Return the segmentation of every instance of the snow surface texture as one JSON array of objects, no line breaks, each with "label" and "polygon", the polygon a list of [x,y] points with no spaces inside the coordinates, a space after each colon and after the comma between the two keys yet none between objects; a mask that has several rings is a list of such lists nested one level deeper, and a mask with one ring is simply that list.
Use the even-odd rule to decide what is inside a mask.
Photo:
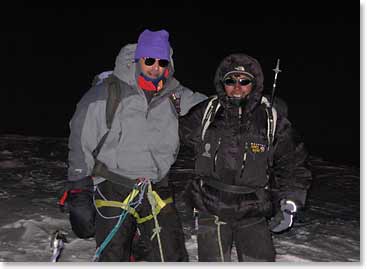
[{"label": "snow surface texture", "polygon": [[[66,233],[68,241],[65,246],[59,261],[64,262],[86,262],[91,261],[95,250],[95,243],[94,239],[83,240],[76,237],[71,230],[67,214],[60,212],[57,205],[57,201],[62,189],[66,177],[67,165],[67,140],[63,138],[24,137],[13,135],[1,135],[0,140],[0,178],[1,182],[0,195],[1,208],[0,227],[0,262],[49,262],[52,254],[50,243],[51,234],[56,230],[60,229]],[[360,262],[360,183],[359,168],[332,164],[321,159],[313,158],[311,162],[314,179],[308,198],[306,210],[296,220],[293,228],[286,233],[274,235],[274,241],[277,253],[276,260],[280,262],[295,263],[323,262]],[[197,248],[195,238],[192,234],[193,230],[192,212],[188,212],[179,194],[182,190],[186,180],[192,175],[193,170],[188,161],[189,156],[183,148],[171,172],[170,177],[173,181],[177,192],[177,206],[182,217],[186,241],[186,246],[189,253],[191,262],[197,261]],[[237,261],[235,251],[233,251],[232,261]]]}]

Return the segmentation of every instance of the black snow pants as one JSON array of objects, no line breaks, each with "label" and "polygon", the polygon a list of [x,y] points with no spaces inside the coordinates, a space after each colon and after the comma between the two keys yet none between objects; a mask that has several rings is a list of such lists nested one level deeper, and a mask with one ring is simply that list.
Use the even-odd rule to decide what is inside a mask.
[{"label": "black snow pants", "polygon": [[275,250],[267,222],[265,218],[254,218],[231,222],[224,222],[215,216],[199,212],[198,223],[198,257],[200,262],[218,262],[222,261],[222,252],[225,263],[231,261],[232,246],[234,245],[237,253],[238,261],[243,262],[270,262],[275,261]]},{"label": "black snow pants", "polygon": [[[136,218],[129,213],[115,235],[102,252],[99,258],[99,262],[125,262],[129,261],[132,251],[132,243],[138,227],[141,235],[139,240],[143,240],[145,256],[143,261],[157,262],[161,261],[160,251],[156,235],[152,241],[151,238],[155,225],[153,219],[147,221],[137,225]],[[185,246],[184,236],[181,222],[179,218],[178,213],[173,202],[166,205],[157,216],[158,222],[161,228],[160,235],[162,246],[164,261],[173,262],[181,262],[188,261],[188,255]],[[105,216],[103,217],[96,213],[96,239],[97,247],[100,246],[118,221],[118,218],[110,219],[103,218],[118,215],[122,213],[122,209],[114,207],[102,207],[98,210]],[[99,190],[105,199],[112,201],[123,201],[128,195],[132,191],[122,186],[112,183],[109,181],[104,181],[98,185]],[[145,194],[141,204],[135,209],[142,218],[143,217],[151,214],[151,206]],[[170,186],[163,186],[153,185],[153,188],[163,200],[173,196]],[[96,199],[103,199],[100,194],[96,191]]]}]

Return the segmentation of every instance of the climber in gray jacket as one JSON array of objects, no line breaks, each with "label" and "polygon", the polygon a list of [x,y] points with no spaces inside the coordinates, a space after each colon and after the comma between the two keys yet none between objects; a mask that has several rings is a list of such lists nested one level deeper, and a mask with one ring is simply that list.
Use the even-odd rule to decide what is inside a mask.
[{"label": "climber in gray jacket", "polygon": [[[142,239],[146,239],[148,252],[147,261],[188,261],[181,224],[174,203],[167,175],[179,152],[178,117],[187,113],[191,107],[206,99],[205,95],[190,90],[182,85],[173,77],[174,69],[168,31],[163,30],[157,31],[144,30],[140,35],[137,44],[129,44],[123,47],[116,59],[114,71],[101,83],[97,83],[82,97],[70,122],[68,183],[73,187],[69,187],[70,209],[70,219],[73,230],[79,237],[86,238],[94,236],[94,226],[97,245],[96,258],[100,261],[128,261],[131,253],[131,242],[138,226]],[[108,90],[112,80],[120,91],[119,101],[110,125],[106,121]],[[147,197],[147,193],[154,198],[152,203]],[[113,236],[108,236],[113,229]],[[94,207],[98,210],[96,215]],[[153,234],[157,235],[151,240]]]}]

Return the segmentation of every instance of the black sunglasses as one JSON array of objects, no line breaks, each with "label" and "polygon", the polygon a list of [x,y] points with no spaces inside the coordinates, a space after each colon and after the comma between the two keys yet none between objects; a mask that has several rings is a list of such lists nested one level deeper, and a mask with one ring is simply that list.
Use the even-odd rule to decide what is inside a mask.
[{"label": "black sunglasses", "polygon": [[228,78],[224,80],[223,83],[228,86],[232,86],[236,85],[237,81],[241,86],[245,86],[253,82],[252,81],[252,80],[245,78],[241,78],[237,79],[233,78]]},{"label": "black sunglasses", "polygon": [[[153,58],[145,58],[144,62],[146,66],[151,66],[155,63],[157,59]],[[159,59],[158,62],[159,66],[165,68],[163,67],[167,67],[169,63],[169,61],[164,59]]]}]

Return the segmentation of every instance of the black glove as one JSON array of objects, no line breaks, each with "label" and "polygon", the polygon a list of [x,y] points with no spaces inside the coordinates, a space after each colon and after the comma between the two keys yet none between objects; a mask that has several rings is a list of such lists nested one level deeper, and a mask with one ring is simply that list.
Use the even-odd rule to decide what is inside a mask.
[{"label": "black glove", "polygon": [[89,238],[94,236],[95,232],[95,218],[96,210],[94,205],[93,198],[94,190],[93,181],[91,177],[86,177],[82,179],[74,182],[71,181],[67,183],[70,184],[69,188],[67,201],[69,210],[69,217],[72,229],[76,235],[80,238]]},{"label": "black glove", "polygon": [[282,199],[280,202],[280,211],[271,219],[269,224],[270,228],[271,231],[276,233],[281,232],[291,227],[293,223],[293,219],[297,209],[296,203],[290,200]]}]

